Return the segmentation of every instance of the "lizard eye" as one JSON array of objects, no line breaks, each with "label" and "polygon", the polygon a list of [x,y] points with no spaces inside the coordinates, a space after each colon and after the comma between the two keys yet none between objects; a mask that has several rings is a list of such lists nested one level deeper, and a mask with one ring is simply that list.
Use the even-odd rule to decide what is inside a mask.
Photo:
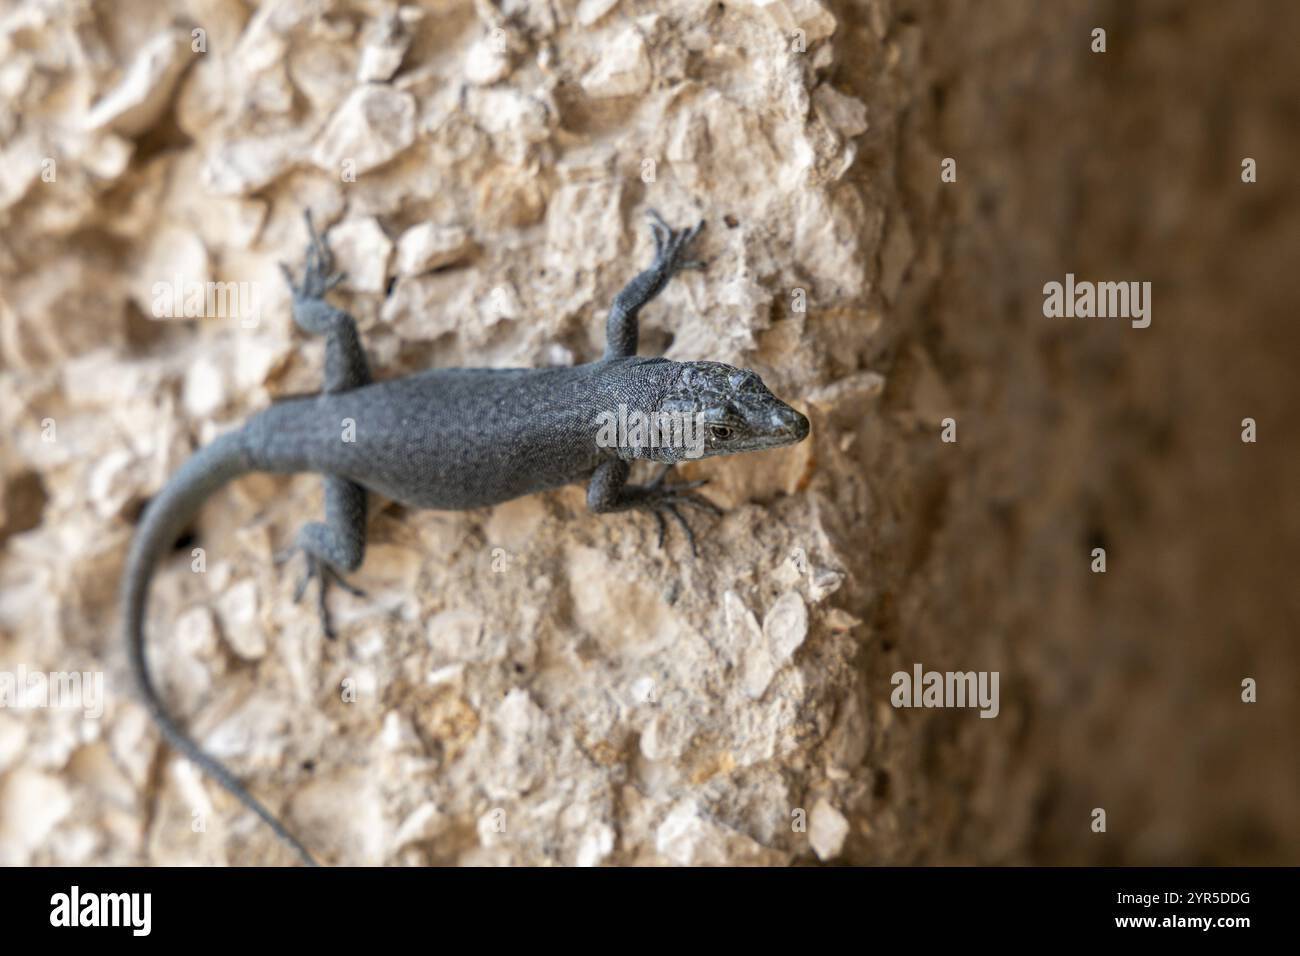
[{"label": "lizard eye", "polygon": [[710,426],[710,431],[713,437],[720,440],[726,440],[730,438],[732,434],[732,429],[726,426],[714,424]]}]

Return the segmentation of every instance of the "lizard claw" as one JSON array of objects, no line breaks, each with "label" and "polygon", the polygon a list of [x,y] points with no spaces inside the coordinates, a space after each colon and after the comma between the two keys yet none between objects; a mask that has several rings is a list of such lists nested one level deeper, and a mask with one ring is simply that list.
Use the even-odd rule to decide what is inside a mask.
[{"label": "lizard claw", "polygon": [[310,581],[314,579],[318,581],[317,598],[317,608],[323,632],[326,638],[331,640],[335,639],[336,635],[328,609],[326,598],[330,586],[336,585],[355,597],[366,597],[365,592],[349,582],[328,562],[316,555],[299,547],[275,556],[278,564],[296,551],[300,551],[305,555],[306,567],[295,588],[293,599],[295,604],[300,603]]},{"label": "lizard claw", "polygon": [[346,273],[334,271],[334,258],[326,240],[317,230],[309,210],[304,210],[304,217],[309,237],[302,282],[296,283],[290,266],[280,262],[280,268],[295,298],[308,300],[321,298],[346,278]]},{"label": "lizard claw", "polygon": [[672,230],[656,210],[650,208],[647,212],[656,248],[656,257],[661,256],[665,245],[669,240],[672,234]]},{"label": "lizard claw", "polygon": [[693,558],[698,558],[698,551],[695,532],[678,509],[677,505],[685,502],[671,501],[665,501],[652,506],[648,506],[657,523],[657,547],[663,549],[666,538],[667,523],[664,515],[669,514],[682,529],[687,539]]},{"label": "lizard claw", "polygon": [[693,559],[698,557],[698,551],[694,532],[690,525],[678,510],[675,504],[669,502],[664,508],[675,520],[682,528],[686,536],[691,549]]},{"label": "lizard claw", "polygon": [[698,550],[694,531],[679,510],[679,506],[692,506],[717,517],[722,515],[722,509],[693,490],[707,483],[707,479],[698,480],[669,485],[664,485],[664,479],[674,465],[666,465],[653,480],[643,487],[644,498],[641,507],[651,512],[656,519],[658,534],[658,547],[663,548],[666,535],[667,525],[665,514],[670,515],[682,529],[690,545],[693,557],[698,557]]},{"label": "lizard claw", "polygon": [[702,269],[707,266],[703,260],[685,257],[687,249],[704,228],[706,222],[702,220],[694,226],[681,229],[673,229],[655,209],[648,209],[647,214],[655,244],[656,252],[654,267],[661,269],[666,278],[686,269]]},{"label": "lizard claw", "polygon": [[652,508],[651,513],[656,520],[657,526],[657,547],[662,550],[666,536],[666,522],[660,510]]}]

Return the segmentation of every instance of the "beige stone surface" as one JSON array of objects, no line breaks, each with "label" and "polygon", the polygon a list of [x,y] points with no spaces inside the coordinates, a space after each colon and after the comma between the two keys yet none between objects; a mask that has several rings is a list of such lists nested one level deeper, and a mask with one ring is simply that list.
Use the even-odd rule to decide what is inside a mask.
[{"label": "beige stone surface", "polygon": [[[116,604],[118,577],[138,511],[192,450],[276,398],[319,386],[322,348],[293,327],[278,262],[300,263],[310,207],[351,275],[336,296],[358,319],[378,378],[434,366],[572,364],[599,356],[607,303],[653,251],[643,212],[709,223],[699,245],[709,269],[680,277],[642,317],[642,351],[749,366],[812,419],[812,439],[793,449],[688,465],[727,515],[696,520],[703,552],[693,563],[680,536],[658,551],[649,517],[588,515],[578,487],[468,513],[412,513],[376,500],[359,598],[332,594],[339,641],[323,640],[310,601],[291,603],[298,566],[272,560],[322,508],[316,478],[249,476],[217,494],[155,579],[148,637],[156,675],[173,711],[327,862],[342,864],[768,865],[888,862],[1299,862],[1294,560],[1300,535],[1293,437],[1296,271],[1282,263],[1296,217],[1289,174],[1298,136],[1283,107],[1296,12],[1266,4],[1277,29],[1222,18],[1211,5],[1036,3],[561,0],[557,3],[363,0],[62,0],[0,3],[0,669],[103,674],[103,713],[0,707],[0,864],[288,863],[293,856],[223,791],[167,749],[132,695]],[[1142,331],[1042,317],[1041,284],[1070,272],[1156,283],[1154,326]],[[1002,673],[1000,715],[892,709],[890,675],[913,664]],[[187,287],[223,283],[221,306],[185,315]],[[1111,29],[1111,53],[1087,51],[1098,17]],[[1259,157],[1260,182],[1240,184],[1240,157]],[[1108,548],[1108,573],[1088,574],[1089,549]],[[1245,415],[1261,421],[1258,445],[1238,440]],[[1260,680],[1260,703],[1239,702],[1242,678]],[[1109,832],[1090,832],[1092,808],[1108,808]],[[939,182],[945,156],[958,157],[958,182]],[[958,420],[956,444],[938,440],[947,417]]]}]

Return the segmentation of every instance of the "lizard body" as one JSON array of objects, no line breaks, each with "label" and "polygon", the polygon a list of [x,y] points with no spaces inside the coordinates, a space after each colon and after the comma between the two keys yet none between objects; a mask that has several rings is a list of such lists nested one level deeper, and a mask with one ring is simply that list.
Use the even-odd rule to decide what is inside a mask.
[{"label": "lizard body", "polygon": [[[373,491],[408,507],[456,510],[482,507],[584,480],[591,511],[648,510],[656,517],[662,546],[668,515],[680,525],[695,551],[694,534],[677,508],[688,505],[717,513],[716,506],[693,491],[700,483],[664,484],[666,471],[688,454],[679,446],[609,445],[598,442],[598,417],[623,411],[690,415],[704,426],[700,456],[729,454],[795,443],[808,435],[808,420],[770,393],[755,373],[714,362],[680,362],[636,356],[638,313],[680,269],[703,267],[685,254],[702,226],[674,231],[652,212],[656,259],[616,296],[607,321],[607,347],[601,360],[572,367],[533,369],[436,369],[374,384],[352,318],[323,299],[342,276],[332,273],[332,257],[307,218],[311,240],[303,283],[293,283],[295,323],[326,338],[325,382],[322,393],[279,401],[195,453],[152,500],[140,519],[122,580],[123,621],[132,673],[146,706],[168,742],[212,776],[311,865],[311,853],[220,762],[203,751],[170,716],[156,691],[147,665],[144,625],[149,587],[155,569],[207,497],[227,482],[249,472],[316,472],[324,476],[326,521],[305,525],[295,543],[308,562],[297,596],[311,578],[318,580],[318,605],[326,635],[333,638],[325,603],[327,587],[360,566],[365,553],[366,494]],[[641,458],[666,464],[657,479],[641,486],[627,483],[631,460]]]},{"label": "lizard body", "polygon": [[[246,426],[245,448],[257,469],[276,472],[321,472],[344,476],[378,493],[412,507],[453,510],[483,507],[583,479],[606,457],[593,441],[593,420],[600,411],[615,411],[619,403],[631,404],[672,374],[666,361],[632,357],[576,366],[538,369],[436,369],[344,392],[279,402],[252,418]],[[340,442],[342,422],[356,422],[356,442]]]}]

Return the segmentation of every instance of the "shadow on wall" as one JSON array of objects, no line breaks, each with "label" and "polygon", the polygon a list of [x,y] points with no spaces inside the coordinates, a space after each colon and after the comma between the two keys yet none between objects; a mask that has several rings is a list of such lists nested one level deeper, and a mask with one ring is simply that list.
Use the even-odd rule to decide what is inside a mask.
[{"label": "shadow on wall", "polygon": [[[899,161],[909,163],[914,135],[939,157],[956,156],[957,182],[933,198],[904,189],[904,212],[934,268],[909,275],[887,328],[890,429],[860,459],[882,512],[867,534],[880,586],[863,597],[881,640],[867,651],[868,684],[878,700],[892,673],[913,667],[1001,672],[1001,714],[995,721],[947,711],[885,711],[873,741],[879,784],[857,809],[861,827],[909,834],[886,858],[949,862],[1293,864],[1300,858],[1300,792],[1296,561],[1300,556],[1300,443],[1296,439],[1296,185],[1289,166],[1300,147],[1294,38],[1300,34],[1300,8],[1283,3],[1253,5],[1248,16],[1226,18],[1213,3],[1069,4],[996,3],[962,6],[922,2],[908,6],[924,38],[924,74],[905,122]],[[1150,282],[1149,323],[1116,318],[1044,316],[1045,283]],[[944,446],[909,426],[914,412],[929,404],[954,417],[957,442]],[[883,841],[865,836],[854,844],[858,860],[879,860]],[[1107,29],[1105,53],[1089,49],[1094,27]]]}]

